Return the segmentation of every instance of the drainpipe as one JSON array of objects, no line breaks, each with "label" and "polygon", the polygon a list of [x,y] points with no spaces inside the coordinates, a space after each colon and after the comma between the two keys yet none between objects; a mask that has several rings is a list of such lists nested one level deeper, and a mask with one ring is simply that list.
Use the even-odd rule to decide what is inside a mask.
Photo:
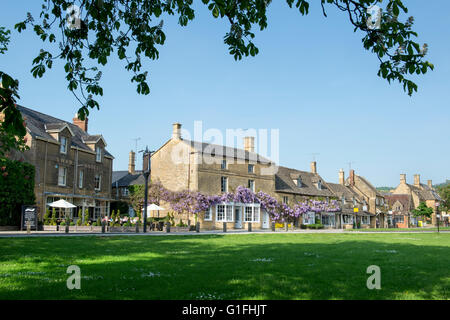
[{"label": "drainpipe", "polygon": [[44,165],[44,169],[43,188],[42,199],[43,211],[43,215],[46,214],[46,209],[47,209],[45,192],[46,186],[47,165],[48,149],[48,141],[45,141],[45,152]]}]

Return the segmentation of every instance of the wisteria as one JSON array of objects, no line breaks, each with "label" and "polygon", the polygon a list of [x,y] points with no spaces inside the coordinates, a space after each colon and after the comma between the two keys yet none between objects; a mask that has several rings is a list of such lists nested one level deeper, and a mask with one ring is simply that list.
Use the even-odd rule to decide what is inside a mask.
[{"label": "wisteria", "polygon": [[295,203],[292,207],[285,203],[280,203],[277,199],[270,195],[261,191],[256,193],[249,189],[242,186],[237,187],[234,192],[228,192],[221,195],[206,195],[199,192],[187,191],[187,190],[175,192],[165,189],[160,182],[153,182],[149,189],[149,201],[159,204],[162,202],[168,203],[173,211],[179,214],[185,213],[192,214],[197,217],[201,213],[218,204],[225,203],[239,203],[246,204],[257,203],[261,205],[261,208],[267,212],[273,221],[292,221],[307,212],[338,212],[341,210],[337,200],[325,201],[314,200],[310,199],[303,202]]}]

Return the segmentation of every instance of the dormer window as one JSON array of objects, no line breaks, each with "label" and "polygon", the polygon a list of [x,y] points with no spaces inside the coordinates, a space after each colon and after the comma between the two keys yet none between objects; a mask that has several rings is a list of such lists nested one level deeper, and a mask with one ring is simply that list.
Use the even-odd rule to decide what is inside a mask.
[{"label": "dormer window", "polygon": [[302,186],[302,182],[301,177],[298,177],[296,183],[297,187],[301,188]]},{"label": "dormer window", "polygon": [[102,150],[98,145],[96,148],[96,160],[97,162],[101,162],[102,160]]},{"label": "dormer window", "polygon": [[345,196],[342,196],[341,200],[343,205],[347,204],[346,203],[346,201]]},{"label": "dormer window", "polygon": [[356,206],[356,200],[357,199],[353,198],[353,206]]},{"label": "dormer window", "polygon": [[60,153],[63,154],[67,154],[68,143],[68,139],[66,137],[62,136],[61,135],[60,142]]},{"label": "dormer window", "polygon": [[322,182],[320,179],[317,184],[317,187],[320,191],[322,188]]}]

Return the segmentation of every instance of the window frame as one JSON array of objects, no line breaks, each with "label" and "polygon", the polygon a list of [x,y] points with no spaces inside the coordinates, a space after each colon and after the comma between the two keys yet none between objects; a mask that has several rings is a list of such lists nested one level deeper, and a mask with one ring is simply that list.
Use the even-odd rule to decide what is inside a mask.
[{"label": "window frame", "polygon": [[[67,167],[63,166],[59,166],[58,169],[58,186],[62,186],[63,187],[67,186],[67,174],[68,172]],[[61,174],[61,170],[63,170],[64,174],[63,176],[64,180],[64,182],[62,183],[60,182]]]},{"label": "window frame", "polygon": [[213,219],[212,207],[210,207],[205,211],[204,216],[204,221],[212,221]]},{"label": "window frame", "polygon": [[228,163],[226,159],[222,159],[221,166],[221,170],[227,170],[228,168]]},{"label": "window frame", "polygon": [[[307,225],[315,224],[316,216],[315,212],[311,211],[310,211],[303,214],[303,219],[302,224]],[[311,221],[312,219],[312,223]]]},{"label": "window frame", "polygon": [[256,192],[256,184],[255,180],[251,179],[249,179],[248,182],[248,189],[253,190],[251,191]]},{"label": "window frame", "polygon": [[80,169],[78,175],[78,187],[79,189],[83,189],[84,185],[84,170],[82,169]]},{"label": "window frame", "polygon": [[[222,193],[228,192],[229,186],[228,177],[222,176],[221,179],[221,192],[224,192]],[[225,187],[224,185],[225,182]]]},{"label": "window frame", "polygon": [[253,164],[248,164],[248,173],[251,174],[255,174],[255,165]]},{"label": "window frame", "polygon": [[[94,179],[94,190],[99,191],[101,191],[101,189],[102,175],[100,174],[95,174]],[[98,186],[99,186],[97,189],[97,176],[98,178]]]},{"label": "window frame", "polygon": [[102,148],[100,146],[96,146],[96,162],[101,163],[102,161]]},{"label": "window frame", "polygon": [[[66,156],[68,149],[68,138],[64,136],[61,136],[60,139],[60,154],[65,154]],[[64,139],[64,144],[63,142]]]}]

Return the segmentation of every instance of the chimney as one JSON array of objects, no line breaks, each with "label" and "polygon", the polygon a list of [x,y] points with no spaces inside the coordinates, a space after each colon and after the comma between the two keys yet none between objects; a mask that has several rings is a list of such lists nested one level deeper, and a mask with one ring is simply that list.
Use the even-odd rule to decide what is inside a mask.
[{"label": "chimney", "polygon": [[245,137],[244,140],[244,150],[250,152],[255,152],[255,137]]},{"label": "chimney", "polygon": [[430,189],[434,188],[433,187],[432,184],[432,180],[427,180],[427,184]]},{"label": "chimney", "polygon": [[173,126],[173,130],[172,139],[177,141],[181,140],[181,129],[182,125],[179,123],[174,123]]},{"label": "chimney", "polygon": [[339,184],[341,185],[345,185],[345,173],[343,169],[340,169],[339,174]]},{"label": "chimney", "polygon": [[85,120],[81,120],[78,118],[78,114],[75,114],[75,117],[73,119],[73,124],[77,126],[82,130],[86,132],[88,131],[88,119],[86,116]]},{"label": "chimney", "polygon": [[400,184],[406,184],[406,174],[400,174]]},{"label": "chimney", "polygon": [[350,185],[353,186],[355,185],[355,172],[353,169],[351,170],[350,171],[349,177],[350,181]]},{"label": "chimney", "polygon": [[313,161],[310,163],[311,173],[317,174],[317,166],[316,161]]},{"label": "chimney", "polygon": [[131,174],[135,174],[135,152],[131,151],[130,151],[129,155],[129,159],[128,172]]},{"label": "chimney", "polygon": [[415,174],[414,177],[414,185],[417,187],[421,186],[420,185],[420,176],[419,174]]}]

